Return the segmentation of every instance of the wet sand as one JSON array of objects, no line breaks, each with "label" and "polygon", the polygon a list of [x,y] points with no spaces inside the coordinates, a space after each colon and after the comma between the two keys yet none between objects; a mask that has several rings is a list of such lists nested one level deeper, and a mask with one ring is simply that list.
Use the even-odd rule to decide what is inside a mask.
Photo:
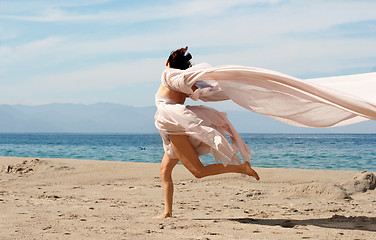
[{"label": "wet sand", "polygon": [[151,218],[163,211],[163,198],[161,184],[159,177],[159,164],[98,161],[89,160],[16,158],[12,157],[0,157],[0,239],[200,239],[376,239],[376,190],[370,190],[366,183],[369,179],[352,179],[359,172],[349,171],[278,169],[255,168],[259,173],[261,178],[258,182],[251,178],[235,174],[228,174],[200,179],[196,179],[181,165],[177,166],[173,174],[175,184],[174,217],[162,221]]}]

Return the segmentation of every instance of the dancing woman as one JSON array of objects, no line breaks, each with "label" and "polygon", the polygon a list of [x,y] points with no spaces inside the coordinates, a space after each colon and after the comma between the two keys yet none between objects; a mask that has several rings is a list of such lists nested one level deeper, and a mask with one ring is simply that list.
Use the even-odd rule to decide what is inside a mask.
[{"label": "dancing woman", "polygon": [[[173,169],[179,161],[197,178],[226,173],[239,173],[248,175],[254,177],[259,181],[259,176],[251,167],[248,160],[241,164],[237,154],[236,145],[229,143],[224,134],[226,133],[231,134],[234,130],[225,116],[215,110],[201,106],[191,107],[183,105],[186,99],[187,94],[178,89],[174,90],[170,84],[166,84],[166,78],[165,78],[156,95],[156,103],[158,110],[155,117],[157,126],[160,131],[164,143],[165,153],[160,168],[160,174],[164,194],[165,208],[164,213],[156,218],[166,218],[172,216],[173,191],[173,183],[171,175]],[[216,154],[211,147],[194,137],[201,134],[206,135],[207,140],[210,142],[218,141],[218,144],[223,144],[222,149],[230,153],[230,158],[226,156],[230,160],[234,159],[239,164],[213,164],[204,166],[198,156],[212,151],[215,156],[221,154],[219,150]],[[186,53],[188,47],[173,51],[168,59],[166,65],[166,69],[163,75],[167,75],[177,73],[181,73],[185,70],[191,67],[191,55]],[[193,92],[198,87],[194,84],[191,86],[180,86],[183,88],[191,88]],[[244,142],[242,148],[247,148]],[[211,120],[207,118],[215,117]]]},{"label": "dancing woman", "polygon": [[[213,101],[231,100],[249,110],[260,113],[291,125],[310,127],[329,127],[345,125],[371,119],[376,120],[376,105],[366,100],[352,96],[315,84],[315,80],[305,81],[277,72],[264,69],[240,66],[232,66],[212,67],[207,64],[200,64],[193,66],[190,61],[192,57],[187,51],[188,46],[172,52],[166,63],[166,68],[162,75],[162,83],[156,95],[156,101],[157,111],[155,117],[155,124],[161,135],[165,152],[160,169],[165,205],[165,210],[158,218],[172,217],[173,190],[172,171],[179,161],[197,178],[226,173],[238,173],[245,174],[259,180],[257,172],[251,168],[250,162],[251,154],[249,149],[227,118],[225,113],[203,106],[185,106],[184,102],[188,96],[194,100]],[[349,76],[355,81],[365,80],[372,83],[376,86],[376,73]],[[218,164],[203,165],[198,156],[211,152]],[[348,76],[335,78],[335,80],[349,79]],[[320,79],[320,83],[325,83],[327,79]],[[242,161],[238,155],[242,155]]]}]

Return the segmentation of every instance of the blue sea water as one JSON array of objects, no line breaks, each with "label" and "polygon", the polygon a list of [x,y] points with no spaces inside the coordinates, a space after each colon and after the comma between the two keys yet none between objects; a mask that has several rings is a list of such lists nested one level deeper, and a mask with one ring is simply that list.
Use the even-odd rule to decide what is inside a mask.
[{"label": "blue sea water", "polygon": [[[252,165],[257,167],[280,168],[319,169],[354,170],[361,170],[376,171],[376,134],[240,134],[253,153],[251,161]],[[74,134],[56,133],[8,134],[2,133],[0,137],[0,156],[32,157],[39,158],[65,158],[137,162],[160,162],[163,155],[162,142],[158,134]],[[204,164],[215,163],[214,159],[210,154],[201,157]]]}]

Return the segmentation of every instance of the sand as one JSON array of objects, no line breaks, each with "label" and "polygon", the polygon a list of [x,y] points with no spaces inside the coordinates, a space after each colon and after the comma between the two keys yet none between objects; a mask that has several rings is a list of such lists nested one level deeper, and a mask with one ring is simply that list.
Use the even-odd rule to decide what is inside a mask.
[{"label": "sand", "polygon": [[196,179],[181,165],[177,166],[173,174],[175,184],[174,217],[162,221],[151,218],[163,211],[163,197],[159,174],[159,164],[97,161],[90,160],[44,159],[0,157],[0,239],[200,239],[376,239],[376,190],[372,190],[372,178],[364,175],[353,178],[361,172],[353,171],[341,171],[256,168],[261,177],[261,181],[235,174],[229,174],[200,179]]}]

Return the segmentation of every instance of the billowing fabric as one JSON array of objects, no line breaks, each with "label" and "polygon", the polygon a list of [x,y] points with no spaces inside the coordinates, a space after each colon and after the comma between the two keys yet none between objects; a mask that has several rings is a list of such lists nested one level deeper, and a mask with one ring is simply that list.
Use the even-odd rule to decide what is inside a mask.
[{"label": "billowing fabric", "polygon": [[[162,83],[170,89],[185,93],[194,100],[213,101],[231,100],[243,107],[257,113],[265,115],[291,125],[307,127],[330,127],[347,125],[371,119],[376,121],[376,73],[372,73],[326,78],[303,80],[270,70],[243,66],[232,66],[212,67],[207,64],[200,64],[185,70],[167,68],[162,74]],[[225,115],[211,108],[201,106],[197,107],[186,106],[170,102],[157,96],[156,101],[158,109],[156,116],[156,125],[162,136],[166,153],[173,158],[174,154],[169,144],[168,134],[187,134],[199,154],[210,152],[216,157],[217,161],[221,161],[225,164],[236,164],[241,163],[235,154],[240,152],[244,161],[249,161],[250,151],[233,128]],[[230,143],[226,140],[225,133],[236,139]],[[193,93],[192,87],[195,82],[198,89]]]},{"label": "billowing fabric", "polygon": [[[155,116],[155,124],[159,131],[162,138],[165,152],[170,158],[177,158],[174,152],[169,139],[169,135],[173,134],[177,135],[181,134],[188,135],[191,143],[198,155],[212,153],[218,163],[221,161],[224,165],[233,164],[242,164],[237,154],[240,153],[244,161],[250,161],[251,156],[251,152],[238,133],[227,118],[226,114],[205,106],[186,106],[182,104],[178,104],[169,99],[156,95],[156,100],[157,112]],[[231,143],[227,140],[226,135],[230,137]]]}]

